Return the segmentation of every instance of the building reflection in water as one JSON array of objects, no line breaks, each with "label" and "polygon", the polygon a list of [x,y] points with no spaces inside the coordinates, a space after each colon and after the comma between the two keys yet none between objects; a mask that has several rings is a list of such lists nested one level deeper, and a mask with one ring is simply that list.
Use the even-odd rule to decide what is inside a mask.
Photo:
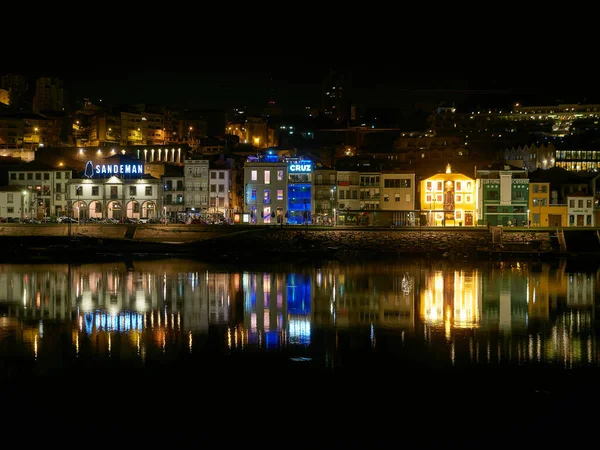
[{"label": "building reflection in water", "polygon": [[[330,362],[359,349],[383,355],[410,345],[413,350],[454,364],[469,363],[494,364],[508,362],[552,362],[567,366],[599,363],[594,332],[598,272],[567,271],[565,264],[487,263],[475,265],[428,261],[377,263],[325,263],[318,268],[276,266],[259,271],[242,271],[235,268],[214,270],[211,266],[192,261],[172,260],[136,263],[131,268],[122,263],[79,265],[0,265],[0,342],[18,342],[36,359],[51,351],[50,341],[66,331],[75,354],[93,350],[98,354],[128,358],[163,357],[181,350],[196,354],[215,349],[225,352],[255,350],[277,350],[301,347]],[[218,339],[209,344],[203,337],[215,332]]]}]

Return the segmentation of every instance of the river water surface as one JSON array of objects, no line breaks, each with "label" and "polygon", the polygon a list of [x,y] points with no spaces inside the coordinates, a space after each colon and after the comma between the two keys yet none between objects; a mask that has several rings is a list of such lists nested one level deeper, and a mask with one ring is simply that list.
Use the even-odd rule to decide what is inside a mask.
[{"label": "river water surface", "polygon": [[103,448],[119,441],[123,446],[162,444],[233,446],[400,447],[419,448],[457,445],[477,447],[493,444],[524,445],[570,443],[591,437],[599,383],[598,298],[600,275],[597,267],[574,267],[567,263],[494,262],[462,263],[429,260],[354,263],[330,262],[317,265],[214,266],[190,260],[165,260],[73,265],[0,265],[0,377],[4,412],[12,417],[6,426],[33,432],[27,438],[79,446],[88,437],[90,446]]}]

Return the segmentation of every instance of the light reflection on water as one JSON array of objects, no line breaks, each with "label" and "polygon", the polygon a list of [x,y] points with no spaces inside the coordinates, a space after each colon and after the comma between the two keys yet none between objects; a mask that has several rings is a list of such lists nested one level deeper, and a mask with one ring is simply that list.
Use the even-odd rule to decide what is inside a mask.
[{"label": "light reflection on water", "polygon": [[315,267],[276,266],[243,270],[233,267],[216,267],[192,261],[168,260],[136,262],[131,267],[121,263],[79,265],[0,265],[0,354],[49,361],[64,357],[65,352],[77,358],[117,358],[121,361],[143,364],[148,358],[178,360],[185,355],[199,358],[208,353],[227,355],[249,352],[286,352],[313,360],[326,367],[337,367],[357,354],[372,353],[378,358],[402,361],[420,360],[424,365],[506,364],[552,363],[567,368],[598,365],[596,325],[598,271],[571,271],[565,263],[501,263],[453,264],[449,262],[346,263],[334,262]]}]

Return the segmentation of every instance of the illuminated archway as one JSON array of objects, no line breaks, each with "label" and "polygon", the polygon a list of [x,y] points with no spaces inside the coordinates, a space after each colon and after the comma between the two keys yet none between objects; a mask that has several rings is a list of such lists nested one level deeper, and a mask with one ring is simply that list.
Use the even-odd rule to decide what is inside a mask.
[{"label": "illuminated archway", "polygon": [[155,202],[151,201],[145,201],[147,202],[143,202],[141,210],[141,217],[146,218],[156,218],[157,216],[157,207]]},{"label": "illuminated archway", "polygon": [[141,217],[140,212],[140,204],[136,200],[132,200],[127,203],[126,210],[126,216],[127,218],[138,219]]},{"label": "illuminated archway", "polygon": [[85,201],[77,201],[73,203],[72,210],[72,217],[77,220],[83,222],[86,220],[87,216],[87,205]]},{"label": "illuminated archway", "polygon": [[92,201],[89,206],[88,211],[88,217],[90,218],[99,219],[103,218],[103,211],[102,202],[98,201]]},{"label": "illuminated archway", "polygon": [[117,201],[112,201],[108,203],[107,208],[107,218],[111,218],[114,219],[119,220],[123,217],[123,213],[121,204]]}]

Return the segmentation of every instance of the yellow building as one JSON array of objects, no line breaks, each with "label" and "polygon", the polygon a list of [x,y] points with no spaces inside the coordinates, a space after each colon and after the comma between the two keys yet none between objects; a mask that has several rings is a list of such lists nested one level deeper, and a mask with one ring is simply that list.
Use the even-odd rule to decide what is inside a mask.
[{"label": "yellow building", "polygon": [[563,227],[567,226],[567,205],[550,205],[550,182],[530,182],[529,211],[529,218],[531,227]]},{"label": "yellow building", "polygon": [[460,173],[452,173],[450,165],[448,165],[445,173],[440,173],[421,181],[421,211],[426,214],[427,226],[476,226],[476,206],[477,202],[475,184],[474,180]]}]

